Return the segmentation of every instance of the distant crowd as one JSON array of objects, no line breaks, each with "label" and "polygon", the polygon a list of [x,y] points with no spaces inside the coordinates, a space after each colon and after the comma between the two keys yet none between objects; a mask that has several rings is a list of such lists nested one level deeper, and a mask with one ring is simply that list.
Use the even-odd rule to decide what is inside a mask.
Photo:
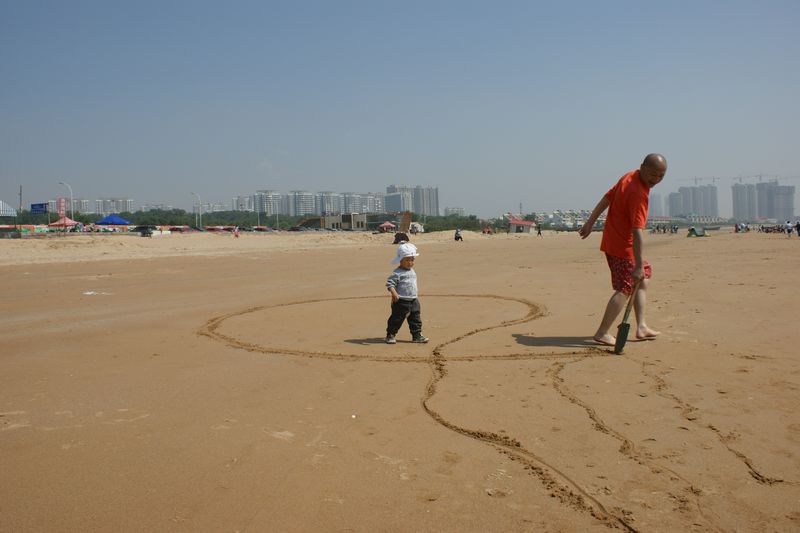
[{"label": "distant crowd", "polygon": [[[785,224],[779,224],[767,225],[761,224],[756,227],[755,231],[759,233],[766,233],[771,234],[775,233],[780,234],[784,234],[790,238],[795,231],[800,238],[800,219],[794,223],[788,220],[787,220]],[[751,231],[751,225],[744,223],[737,223],[735,226],[735,233],[745,233]]]},{"label": "distant crowd", "polygon": [[787,220],[785,224],[765,225],[759,225],[757,231],[760,233],[781,233],[786,235],[787,237],[791,237],[793,232],[797,232],[798,237],[800,237],[800,219],[793,224],[791,221]]},{"label": "distant crowd", "polygon": [[656,234],[676,234],[678,231],[678,225],[657,224],[651,228],[650,232]]}]

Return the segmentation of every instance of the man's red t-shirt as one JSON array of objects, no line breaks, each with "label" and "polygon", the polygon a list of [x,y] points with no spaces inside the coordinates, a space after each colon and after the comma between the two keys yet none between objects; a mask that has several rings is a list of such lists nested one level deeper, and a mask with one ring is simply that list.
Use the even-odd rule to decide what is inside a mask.
[{"label": "man's red t-shirt", "polygon": [[616,184],[604,195],[610,203],[607,215],[600,248],[606,253],[612,256],[634,260],[632,229],[637,228],[645,229],[649,203],[649,188],[644,185],[639,177],[640,171],[636,170],[622,176]]}]

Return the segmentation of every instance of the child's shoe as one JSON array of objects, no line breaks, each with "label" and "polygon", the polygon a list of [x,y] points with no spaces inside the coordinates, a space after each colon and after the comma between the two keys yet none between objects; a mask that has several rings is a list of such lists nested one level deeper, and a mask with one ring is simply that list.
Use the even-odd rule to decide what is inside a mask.
[{"label": "child's shoe", "polygon": [[385,338],[385,343],[388,344],[396,344],[396,340],[395,335],[387,334]]},{"label": "child's shoe", "polygon": [[429,339],[420,333],[420,334],[413,335],[412,340],[413,343],[425,343],[429,342]]}]

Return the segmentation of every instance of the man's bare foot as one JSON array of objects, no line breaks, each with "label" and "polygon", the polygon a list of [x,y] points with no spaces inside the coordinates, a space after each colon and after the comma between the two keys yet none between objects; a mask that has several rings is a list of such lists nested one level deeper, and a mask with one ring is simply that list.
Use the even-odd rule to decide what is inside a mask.
[{"label": "man's bare foot", "polygon": [[601,336],[595,335],[592,339],[599,344],[607,346],[615,346],[616,340],[611,334],[606,334]]},{"label": "man's bare foot", "polygon": [[656,338],[661,333],[646,326],[637,328],[636,338],[640,340],[652,340]]}]

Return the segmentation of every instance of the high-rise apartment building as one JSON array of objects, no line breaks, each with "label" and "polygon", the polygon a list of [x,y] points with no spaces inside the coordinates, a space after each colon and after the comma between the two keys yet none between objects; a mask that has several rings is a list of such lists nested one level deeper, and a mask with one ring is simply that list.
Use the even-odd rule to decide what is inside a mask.
[{"label": "high-rise apartment building", "polygon": [[383,213],[386,211],[385,206],[385,194],[381,193],[367,193],[362,196],[362,208],[361,213]]},{"label": "high-rise apartment building", "polygon": [[680,197],[680,207],[677,213],[670,212],[670,216],[682,216],[695,215],[717,217],[719,213],[718,210],[718,194],[717,187],[713,185],[707,185],[703,186],[681,187],[677,190]]},{"label": "high-rise apartment building", "polygon": [[163,204],[145,204],[140,206],[139,211],[145,212],[146,211],[158,210],[169,211],[174,209],[173,205]]},{"label": "high-rise apartment building", "polygon": [[239,196],[232,198],[232,211],[246,211],[250,212],[255,210],[254,207],[254,196]]},{"label": "high-rise apartment building", "polygon": [[302,216],[315,214],[315,195],[308,191],[290,191],[288,195],[289,205],[289,216]]},{"label": "high-rise apartment building", "polygon": [[[76,198],[72,200],[72,204],[70,205],[70,198],[64,198],[64,205],[65,213],[76,213],[91,214],[95,213],[91,206],[91,201],[83,198]],[[58,213],[58,204],[59,200],[48,200],[48,210],[52,213]],[[115,214],[123,211],[113,211]]]},{"label": "high-rise apartment building", "polygon": [[700,215],[704,216],[717,217],[719,216],[718,200],[718,193],[716,185],[706,185],[704,186],[697,187],[700,192]]},{"label": "high-rise apartment building", "polygon": [[363,195],[358,193],[353,193],[349,192],[347,193],[343,193],[343,213],[364,213],[363,206]]},{"label": "high-rise apartment building", "polygon": [[676,192],[672,192],[667,197],[667,214],[671,217],[675,217],[685,215],[683,211],[683,207],[682,195]]},{"label": "high-rise apartment building", "polygon": [[775,219],[780,222],[794,218],[794,206],[795,186],[783,186],[779,185],[778,181],[770,181],[756,184],[757,202],[757,215],[759,219]]},{"label": "high-rise apartment building", "polygon": [[[427,187],[417,186],[413,187],[404,186],[391,185],[386,188],[387,197],[392,194],[403,193],[408,193],[411,197],[411,206],[408,210],[418,214],[424,215],[439,216],[439,208],[438,187]],[[387,206],[387,211],[391,210]]]},{"label": "high-rise apartment building", "polygon": [[350,192],[342,194],[343,200],[343,213],[384,213],[384,199],[385,195],[381,193],[354,193]]},{"label": "high-rise apartment building", "polygon": [[385,211],[389,213],[409,211],[413,211],[413,198],[411,193],[406,191],[398,192],[387,193],[385,197]]},{"label": "high-rise apartment building", "polygon": [[795,186],[790,186],[780,185],[776,188],[775,197],[775,217],[779,222],[794,220],[794,212]]},{"label": "high-rise apartment building", "polygon": [[269,216],[278,215],[288,215],[288,210],[286,207],[286,198],[282,193],[272,190],[258,190],[253,197],[254,208],[257,212],[265,214]]},{"label": "high-rise apartment building", "polygon": [[740,183],[732,185],[732,195],[733,219],[739,222],[746,222],[755,221],[757,217],[756,185],[752,184],[745,184]]},{"label": "high-rise apartment building", "polygon": [[444,216],[461,216],[461,217],[465,216],[465,209],[461,207],[444,207]]},{"label": "high-rise apartment building", "polygon": [[649,196],[649,204],[648,217],[660,217],[664,216],[664,212],[663,208],[664,204],[661,195],[651,193]]},{"label": "high-rise apartment building", "polygon": [[344,204],[344,196],[340,193],[329,191],[317,193],[315,197],[315,206],[314,213],[321,215],[331,215],[340,214],[343,212]]},{"label": "high-rise apartment building", "polygon": [[95,213],[103,215],[113,214],[125,212],[133,212],[133,200],[129,198],[99,198],[95,200]]},{"label": "high-rise apartment building", "polygon": [[2,201],[0,201],[0,216],[4,216],[9,217],[17,215],[17,211],[14,208]]},{"label": "high-rise apartment building", "polygon": [[439,209],[438,188],[432,187],[426,187],[416,186],[413,191],[413,198],[414,212],[421,215],[435,216],[439,216]]},{"label": "high-rise apartment building", "polygon": [[[91,204],[90,200],[83,198],[76,198],[72,200],[72,210],[76,213],[94,213],[91,209]],[[68,198],[67,203],[67,210],[71,209],[70,208],[70,202]]]}]

